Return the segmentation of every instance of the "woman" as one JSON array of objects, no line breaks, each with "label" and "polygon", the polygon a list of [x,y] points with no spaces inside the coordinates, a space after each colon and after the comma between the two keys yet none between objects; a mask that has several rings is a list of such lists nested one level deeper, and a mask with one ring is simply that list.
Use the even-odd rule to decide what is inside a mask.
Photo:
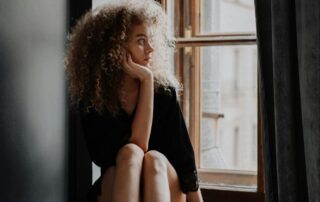
[{"label": "woman", "polygon": [[167,71],[167,52],[169,45],[166,35],[166,17],[160,5],[152,0],[133,0],[114,4],[109,4],[86,13],[78,22],[69,38],[69,44],[66,59],[66,64],[69,81],[69,89],[72,103],[79,109],[89,152],[94,163],[101,167],[101,176],[94,184],[89,195],[89,201],[107,202],[112,201],[150,201],[154,202],[175,201],[202,201],[193,151],[183,117],[178,103],[176,90],[178,85],[176,79]]}]

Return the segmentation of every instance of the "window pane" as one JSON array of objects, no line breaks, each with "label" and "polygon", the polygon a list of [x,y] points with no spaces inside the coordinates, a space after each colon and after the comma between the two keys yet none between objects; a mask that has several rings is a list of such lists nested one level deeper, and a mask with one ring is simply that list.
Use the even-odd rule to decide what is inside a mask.
[{"label": "window pane", "polygon": [[174,1],[170,0],[172,1],[167,1],[166,6],[166,11],[168,23],[168,33],[169,37],[174,37],[175,35],[174,31],[175,29],[175,21],[174,14],[175,16],[174,10],[175,8]]},{"label": "window pane", "polygon": [[255,32],[255,21],[254,4],[254,0],[201,0],[200,11],[201,15],[200,20],[200,33],[208,33],[231,32]]},{"label": "window pane", "polygon": [[[173,40],[174,38],[175,33],[174,32],[175,28],[174,27],[174,1],[167,1],[166,8],[167,19],[168,27],[168,36],[170,40]],[[168,50],[168,60],[169,64],[168,69],[169,67],[170,72],[174,73],[174,50],[173,48]]]},{"label": "window pane", "polygon": [[[219,172],[223,172],[243,174],[250,176],[244,184],[252,186],[252,182],[256,182],[255,178],[257,174],[257,92],[257,72],[256,49],[256,45],[243,45],[239,46],[202,47],[200,50],[201,82],[201,119],[200,146],[201,150],[200,159],[200,168],[209,169]],[[237,181],[227,180],[229,183],[241,184],[241,182]],[[213,182],[210,183],[223,183],[218,181]],[[222,179],[224,184],[226,179]]]},{"label": "window pane", "polygon": [[257,76],[256,45],[236,45],[232,46],[225,46],[203,47],[197,49],[200,49],[200,67],[197,63],[196,48],[189,47],[177,49],[183,57],[181,67],[176,66],[175,69],[176,74],[185,87],[181,99],[181,106],[188,129],[191,136],[191,127],[195,129],[195,125],[199,120],[195,113],[197,107],[194,96],[197,90],[194,83],[197,82],[196,71],[200,71],[200,136],[195,130],[193,135],[200,137],[200,146],[199,153],[195,151],[196,156],[199,160],[199,171],[201,186],[218,188],[256,190],[257,184],[257,114]]},{"label": "window pane", "polygon": [[205,47],[201,48],[201,109],[202,113],[201,128],[201,167],[206,168],[257,171],[257,75],[256,46],[251,46],[237,46]]},{"label": "window pane", "polygon": [[99,6],[109,2],[115,2],[111,0],[92,0],[92,7],[93,9]]}]

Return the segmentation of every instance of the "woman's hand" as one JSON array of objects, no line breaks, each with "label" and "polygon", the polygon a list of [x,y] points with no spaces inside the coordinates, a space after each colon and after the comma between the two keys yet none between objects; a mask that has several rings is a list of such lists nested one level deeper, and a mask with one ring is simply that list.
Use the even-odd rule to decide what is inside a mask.
[{"label": "woman's hand", "polygon": [[127,52],[127,57],[124,59],[123,64],[124,70],[127,74],[136,79],[139,79],[140,81],[141,82],[145,80],[147,78],[149,78],[153,76],[152,71],[146,67],[138,64],[133,61],[130,54],[128,53]]}]

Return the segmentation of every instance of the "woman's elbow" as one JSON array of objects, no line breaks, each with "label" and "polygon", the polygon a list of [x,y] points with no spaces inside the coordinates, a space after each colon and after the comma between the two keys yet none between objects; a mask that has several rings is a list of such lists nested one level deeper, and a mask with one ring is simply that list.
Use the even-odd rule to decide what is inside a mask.
[{"label": "woman's elbow", "polygon": [[145,154],[148,150],[148,145],[144,142],[138,140],[132,139],[129,141],[134,144],[135,144],[141,148],[144,152]]}]

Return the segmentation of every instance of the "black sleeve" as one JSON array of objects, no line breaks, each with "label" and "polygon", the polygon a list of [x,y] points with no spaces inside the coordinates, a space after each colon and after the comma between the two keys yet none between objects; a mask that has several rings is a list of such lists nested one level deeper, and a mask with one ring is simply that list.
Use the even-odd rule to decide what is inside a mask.
[{"label": "black sleeve", "polygon": [[129,138],[131,131],[130,125],[125,122],[112,117],[111,115],[101,115],[95,112],[86,113],[82,112],[81,115],[81,121],[84,132],[86,142],[89,153],[92,160],[95,164],[103,169],[111,165],[115,165],[115,159],[118,149],[123,145],[124,145]]},{"label": "black sleeve", "polygon": [[165,129],[165,133],[170,141],[170,148],[169,155],[171,159],[171,163],[176,170],[178,175],[181,189],[185,193],[195,191],[197,191],[199,187],[199,181],[195,163],[194,151],[192,146],[181,110],[177,98],[176,92],[174,88],[171,88],[171,94],[168,105],[168,117]]}]

